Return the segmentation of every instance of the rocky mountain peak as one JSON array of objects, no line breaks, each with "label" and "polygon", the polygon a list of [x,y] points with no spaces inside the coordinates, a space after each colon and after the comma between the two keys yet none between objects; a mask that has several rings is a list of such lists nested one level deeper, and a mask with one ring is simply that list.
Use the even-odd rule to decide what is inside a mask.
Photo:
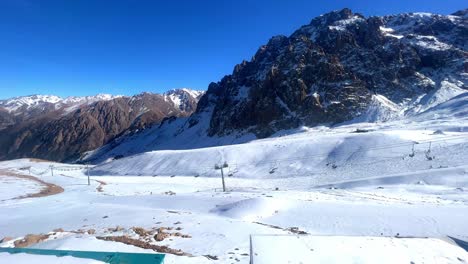
[{"label": "rocky mountain peak", "polygon": [[196,110],[197,104],[200,98],[204,93],[204,91],[200,91],[184,88],[177,89],[173,89],[168,91],[163,94],[165,100],[171,102],[173,105],[175,107],[181,111],[187,113],[191,113]]},{"label": "rocky mountain peak", "polygon": [[348,8],[343,8],[345,9],[333,11],[322,15],[313,19],[310,23],[310,25],[317,26],[325,26],[332,25],[340,21],[346,21],[351,19],[355,19],[364,18],[361,14],[355,14]]},{"label": "rocky mountain peak", "polygon": [[468,8],[466,9],[460,10],[453,13],[452,15],[455,16],[461,17],[466,19],[467,17],[468,19]]},{"label": "rocky mountain peak", "polygon": [[200,101],[197,111],[189,121],[190,126],[194,126],[205,116],[211,116],[207,130],[209,136],[251,132],[260,137],[268,136],[279,130],[293,128],[302,125],[334,124],[350,120],[364,114],[372,103],[376,94],[397,105],[405,105],[423,95],[449,84],[462,89],[467,89],[466,84],[467,58],[466,41],[468,27],[465,12],[461,11],[449,16],[420,13],[413,13],[367,18],[348,9],[343,9],[325,14],[312,20],[310,24],[301,27],[290,36],[275,36],[259,49],[250,61],[244,61],[234,67],[233,73],[210,85],[207,92]]},{"label": "rocky mountain peak", "polygon": [[275,36],[257,50],[251,60],[245,60],[234,67],[232,74],[227,75],[217,82],[210,83],[206,92],[200,99],[195,112],[189,118],[168,118],[157,127],[129,136],[124,136],[88,155],[87,160],[100,161],[120,155],[126,156],[153,150],[197,148],[244,142],[257,138],[267,137],[284,130],[323,125],[331,126],[345,122],[382,122],[402,118],[417,118],[436,106],[467,93],[468,74],[467,27],[466,12],[461,11],[449,16],[421,13],[411,13],[386,16],[365,17],[348,9],[344,9],[326,14],[314,19],[308,24],[301,27],[289,36]]}]

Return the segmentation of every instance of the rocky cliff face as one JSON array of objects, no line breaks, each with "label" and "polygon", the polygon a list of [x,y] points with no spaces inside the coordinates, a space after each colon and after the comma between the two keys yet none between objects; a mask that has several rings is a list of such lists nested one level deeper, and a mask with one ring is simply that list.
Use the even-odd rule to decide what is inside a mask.
[{"label": "rocky cliff face", "polygon": [[232,74],[224,77],[220,82],[210,84],[207,92],[200,101],[196,112],[189,121],[189,126],[195,126],[203,118],[210,117],[207,133],[211,136],[221,136],[241,131],[253,133],[259,137],[266,137],[279,130],[293,128],[303,125],[334,124],[353,119],[365,113],[377,95],[397,105],[413,104],[417,97],[435,90],[445,85],[459,89],[467,89],[468,71],[467,49],[468,37],[467,9],[449,16],[421,13],[414,13],[368,18],[346,9],[323,15],[312,20],[310,24],[303,26],[288,37],[284,36],[273,37],[268,43],[260,48],[250,61],[245,61],[235,67]]},{"label": "rocky cliff face", "polygon": [[0,152],[0,159],[9,159],[23,157],[35,157],[59,161],[71,161],[79,158],[82,153],[99,147],[117,136],[144,129],[160,122],[167,117],[173,116],[180,117],[190,115],[196,108],[201,92],[185,89],[181,90],[174,90],[162,95],[158,94],[145,93],[130,97],[118,97],[102,96],[83,98],[54,98],[51,102],[50,97],[39,99],[33,96],[0,101]]},{"label": "rocky cliff face", "polygon": [[271,38],[268,43],[260,48],[250,61],[245,61],[234,67],[233,73],[216,83],[211,83],[199,102],[196,111],[188,118],[168,119],[152,129],[119,137],[110,143],[86,155],[85,160],[97,163],[117,157],[128,156],[138,153],[156,150],[199,148],[241,143],[257,138],[267,137],[280,130],[303,126],[332,125],[347,121],[360,122],[378,122],[402,118],[415,118],[422,113],[463,93],[467,94],[468,66],[467,48],[468,42],[468,10],[463,10],[447,16],[423,13],[413,13],[367,18],[348,9],[344,9],[320,16],[300,28],[288,37],[278,36]]}]

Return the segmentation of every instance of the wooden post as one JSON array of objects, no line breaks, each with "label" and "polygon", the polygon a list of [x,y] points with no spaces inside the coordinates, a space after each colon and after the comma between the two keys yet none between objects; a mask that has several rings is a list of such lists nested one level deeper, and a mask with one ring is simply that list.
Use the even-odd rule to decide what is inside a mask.
[{"label": "wooden post", "polygon": [[54,174],[53,172],[54,166],[53,165],[50,166],[51,171],[51,175],[53,178]]}]

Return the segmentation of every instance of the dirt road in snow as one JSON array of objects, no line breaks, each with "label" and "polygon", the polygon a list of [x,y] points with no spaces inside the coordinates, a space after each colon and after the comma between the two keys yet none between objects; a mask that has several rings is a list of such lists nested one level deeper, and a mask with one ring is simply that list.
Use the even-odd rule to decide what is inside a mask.
[{"label": "dirt road in snow", "polygon": [[33,181],[41,186],[42,186],[42,188],[39,192],[27,194],[12,198],[13,199],[17,199],[32,198],[48,196],[53,195],[60,193],[61,193],[65,190],[63,188],[59,186],[54,184],[48,183],[37,178],[32,176],[19,174],[11,171],[5,170],[0,170],[0,177],[13,177],[25,180]]}]

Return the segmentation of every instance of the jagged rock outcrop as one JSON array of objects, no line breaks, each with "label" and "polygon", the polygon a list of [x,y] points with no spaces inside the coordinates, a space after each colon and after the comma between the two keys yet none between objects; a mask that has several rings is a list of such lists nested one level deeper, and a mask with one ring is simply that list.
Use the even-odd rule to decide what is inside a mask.
[{"label": "jagged rock outcrop", "polygon": [[279,130],[293,128],[303,125],[334,124],[349,120],[362,115],[373,101],[373,95],[382,96],[396,104],[404,104],[439,87],[444,82],[462,89],[467,89],[467,74],[468,66],[467,55],[468,31],[466,9],[449,16],[421,13],[413,13],[388,16],[367,18],[348,9],[344,9],[317,17],[288,37],[284,36],[273,37],[268,43],[260,48],[250,61],[245,61],[235,67],[232,74],[224,77],[220,82],[210,84],[207,92],[199,102],[197,111],[188,122],[191,127],[197,124],[203,116],[210,116],[209,127],[207,132],[210,136],[252,132],[259,137],[266,137]]}]

